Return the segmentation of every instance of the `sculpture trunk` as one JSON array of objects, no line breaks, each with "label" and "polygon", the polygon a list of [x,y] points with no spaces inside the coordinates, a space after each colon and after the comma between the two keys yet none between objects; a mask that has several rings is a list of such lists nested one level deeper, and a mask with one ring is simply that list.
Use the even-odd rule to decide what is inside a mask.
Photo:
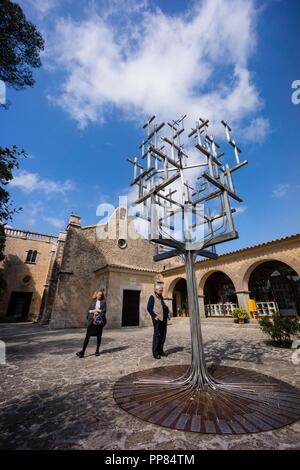
[{"label": "sculpture trunk", "polygon": [[194,260],[195,256],[193,251],[187,251],[185,257],[185,262],[187,282],[188,307],[190,318],[191,344],[192,349],[191,372],[194,384],[198,388],[205,388],[208,386],[213,386],[212,380],[206,368],[205,357],[203,346],[203,340],[202,336],[200,315],[197,291],[197,282],[195,272]]}]

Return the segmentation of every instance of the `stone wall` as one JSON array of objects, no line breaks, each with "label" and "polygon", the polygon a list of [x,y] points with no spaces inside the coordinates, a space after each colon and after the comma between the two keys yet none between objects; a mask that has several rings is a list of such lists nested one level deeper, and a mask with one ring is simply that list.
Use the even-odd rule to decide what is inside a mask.
[{"label": "stone wall", "polygon": [[[107,312],[108,327],[122,327],[122,316],[123,294],[124,290],[133,290],[140,291],[139,320],[139,326],[148,326],[152,324],[150,315],[148,313],[146,308],[148,299],[153,292],[153,288],[159,277],[157,273],[150,270],[141,271],[128,268],[123,268],[116,266],[109,266],[105,269],[108,279],[108,293],[107,300],[108,314]],[[103,275],[102,270],[98,274],[99,276]]]},{"label": "stone wall", "polygon": [[[119,281],[116,277],[115,270],[111,279],[108,272],[99,277],[99,270],[111,265],[118,266],[130,272],[130,268],[146,268],[153,272],[146,281],[146,285],[151,284],[151,288],[142,288],[143,292],[153,291],[153,286],[155,275],[161,268],[158,263],[153,262],[153,244],[142,238],[127,238],[125,248],[120,248],[118,242],[119,238],[118,213],[116,210],[116,234],[109,233],[105,226],[99,227],[95,226],[87,227],[80,227],[80,217],[72,215],[68,226],[61,266],[57,282],[56,292],[51,315],[50,328],[76,327],[84,326],[87,307],[95,290],[99,290],[106,286],[107,303],[111,308],[112,315],[110,322],[112,326],[117,326],[120,322],[122,303],[117,306],[114,298],[116,289]],[[137,270],[134,276],[141,277],[140,284],[148,277]],[[126,275],[122,271],[122,283],[126,282]],[[105,239],[105,233],[115,237]]]},{"label": "stone wall", "polygon": [[[28,320],[35,321],[38,319],[48,273],[51,262],[55,257],[56,249],[56,239],[53,237],[49,238],[45,237],[40,239],[36,238],[30,238],[30,232],[14,231],[15,235],[6,234],[5,253],[5,260],[2,262],[3,276],[7,284],[7,290],[0,302],[0,315],[2,318],[6,317],[8,307],[12,292],[32,292],[33,294],[29,312]],[[29,250],[37,250],[37,256],[36,263],[26,263],[27,254]],[[24,278],[30,275],[30,282],[25,283]],[[31,234],[33,236],[38,234]]]}]

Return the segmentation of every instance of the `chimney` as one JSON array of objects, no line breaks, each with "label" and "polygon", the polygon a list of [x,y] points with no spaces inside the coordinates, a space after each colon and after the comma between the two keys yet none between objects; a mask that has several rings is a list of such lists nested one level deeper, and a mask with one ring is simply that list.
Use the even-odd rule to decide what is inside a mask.
[{"label": "chimney", "polygon": [[81,217],[72,213],[71,212],[69,219],[68,228],[69,226],[76,227],[81,227]]}]

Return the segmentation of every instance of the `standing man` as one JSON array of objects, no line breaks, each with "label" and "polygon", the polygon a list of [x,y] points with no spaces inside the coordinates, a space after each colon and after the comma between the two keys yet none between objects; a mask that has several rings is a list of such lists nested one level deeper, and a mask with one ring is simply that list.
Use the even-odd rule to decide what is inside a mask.
[{"label": "standing man", "polygon": [[154,359],[159,359],[163,356],[168,356],[163,350],[164,343],[166,338],[167,328],[167,324],[169,313],[169,309],[165,303],[163,297],[163,288],[161,284],[157,284],[155,288],[154,294],[150,296],[147,305],[147,309],[152,318],[154,328],[153,337],[152,351]]}]

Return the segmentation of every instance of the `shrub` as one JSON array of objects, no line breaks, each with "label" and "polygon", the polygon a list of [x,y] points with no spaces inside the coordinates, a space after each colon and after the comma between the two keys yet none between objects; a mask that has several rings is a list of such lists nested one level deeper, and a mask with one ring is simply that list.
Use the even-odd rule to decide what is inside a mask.
[{"label": "shrub", "polygon": [[233,318],[234,316],[234,321],[237,322],[242,321],[246,322],[249,321],[250,317],[250,315],[245,309],[239,308],[235,308],[232,313]]},{"label": "shrub", "polygon": [[300,324],[297,318],[293,317],[283,317],[276,315],[271,319],[267,318],[263,318],[259,320],[259,325],[263,332],[271,337],[269,343],[275,346],[284,347],[290,347],[292,343],[291,336],[297,334],[300,330]]}]

